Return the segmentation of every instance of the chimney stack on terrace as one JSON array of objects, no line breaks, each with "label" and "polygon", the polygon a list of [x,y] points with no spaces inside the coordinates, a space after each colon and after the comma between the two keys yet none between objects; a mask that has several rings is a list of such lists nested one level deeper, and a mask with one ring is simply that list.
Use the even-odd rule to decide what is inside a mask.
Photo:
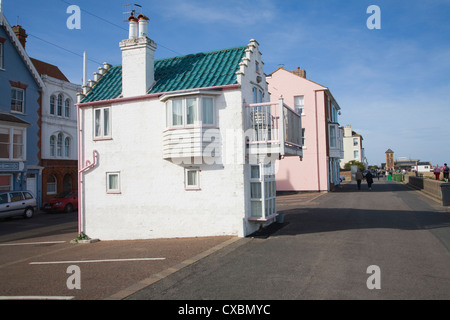
[{"label": "chimney stack on terrace", "polygon": [[154,53],[157,47],[156,43],[147,37],[148,29],[148,18],[141,14],[138,16],[139,20],[132,13],[129,19],[129,38],[121,41],[120,46],[122,53],[122,97],[129,97],[145,95],[154,83]]}]

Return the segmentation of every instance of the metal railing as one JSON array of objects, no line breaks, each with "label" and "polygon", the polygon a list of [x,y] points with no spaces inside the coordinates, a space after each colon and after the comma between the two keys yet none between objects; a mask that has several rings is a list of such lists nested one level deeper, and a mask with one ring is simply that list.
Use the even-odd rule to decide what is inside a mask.
[{"label": "metal railing", "polygon": [[301,148],[302,135],[301,120],[301,115],[293,110],[280,99],[278,102],[274,102],[254,103],[245,105],[246,109],[246,128],[248,131],[249,144],[278,144],[283,149],[285,145],[297,148]]}]

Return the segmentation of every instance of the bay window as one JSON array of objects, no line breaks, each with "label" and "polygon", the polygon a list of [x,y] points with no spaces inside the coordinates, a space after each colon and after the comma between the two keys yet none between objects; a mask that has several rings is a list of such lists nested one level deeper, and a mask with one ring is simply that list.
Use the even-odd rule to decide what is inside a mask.
[{"label": "bay window", "polygon": [[24,129],[15,128],[11,127],[0,127],[0,159],[7,160],[24,160],[25,133]]},{"label": "bay window", "polygon": [[215,125],[215,118],[214,99],[210,97],[200,96],[195,97],[177,98],[171,99],[166,102],[166,127],[191,127],[205,125]]}]

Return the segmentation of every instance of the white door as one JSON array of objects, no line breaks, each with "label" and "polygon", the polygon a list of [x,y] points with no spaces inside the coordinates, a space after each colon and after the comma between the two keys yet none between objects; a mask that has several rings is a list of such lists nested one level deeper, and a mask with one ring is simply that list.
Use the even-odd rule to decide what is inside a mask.
[{"label": "white door", "polygon": [[36,178],[36,174],[30,173],[28,173],[27,176],[27,190],[31,192],[35,198],[36,196],[37,198],[37,187]]}]

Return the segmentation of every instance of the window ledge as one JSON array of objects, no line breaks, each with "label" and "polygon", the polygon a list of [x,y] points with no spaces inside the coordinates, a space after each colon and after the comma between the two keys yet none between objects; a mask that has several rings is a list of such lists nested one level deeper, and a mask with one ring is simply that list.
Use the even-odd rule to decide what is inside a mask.
[{"label": "window ledge", "polygon": [[253,217],[249,217],[248,220],[249,221],[262,222],[266,222],[275,218],[280,214],[276,213],[274,214],[273,214],[264,218]]}]

